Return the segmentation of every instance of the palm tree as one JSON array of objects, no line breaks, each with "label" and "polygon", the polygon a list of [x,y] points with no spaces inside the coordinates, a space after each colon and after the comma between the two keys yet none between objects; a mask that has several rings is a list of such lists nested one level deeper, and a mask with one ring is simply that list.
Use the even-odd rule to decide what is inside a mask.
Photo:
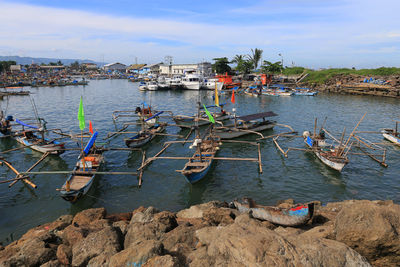
[{"label": "palm tree", "polygon": [[257,69],[259,61],[260,61],[262,56],[263,50],[261,49],[256,48],[254,49],[255,50],[251,49],[252,54],[247,56],[252,63],[255,70],[256,69]]},{"label": "palm tree", "polygon": [[244,60],[244,56],[242,55],[236,55],[232,60],[231,62],[234,63],[238,64]]}]

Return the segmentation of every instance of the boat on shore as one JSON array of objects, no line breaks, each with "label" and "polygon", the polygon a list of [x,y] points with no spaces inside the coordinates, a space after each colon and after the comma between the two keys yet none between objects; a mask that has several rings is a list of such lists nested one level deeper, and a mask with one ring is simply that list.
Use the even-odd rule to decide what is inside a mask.
[{"label": "boat on shore", "polygon": [[294,206],[290,208],[283,208],[268,206],[264,206],[256,204],[255,201],[250,198],[243,198],[243,200],[241,201],[236,200],[232,202],[230,206],[237,209],[241,213],[250,213],[252,217],[262,220],[268,221],[275,224],[285,226],[298,226],[303,225],[309,221],[313,217],[314,211],[314,203],[300,204]]},{"label": "boat on shore", "polygon": [[258,134],[262,131],[266,130],[271,129],[276,125],[276,121],[267,120],[264,118],[276,116],[278,115],[273,112],[269,111],[270,112],[265,112],[237,117],[234,117],[234,123],[229,125],[225,125],[221,127],[215,127],[214,131],[215,135],[219,136],[222,139],[232,139],[240,137],[245,135],[252,134]]},{"label": "boat on shore", "polygon": [[104,163],[103,151],[95,147],[94,143],[99,132],[95,132],[87,144],[85,148],[79,157],[77,162],[73,170],[60,190],[61,197],[65,200],[73,203],[86,194],[89,190],[95,178],[97,171],[101,168]]}]

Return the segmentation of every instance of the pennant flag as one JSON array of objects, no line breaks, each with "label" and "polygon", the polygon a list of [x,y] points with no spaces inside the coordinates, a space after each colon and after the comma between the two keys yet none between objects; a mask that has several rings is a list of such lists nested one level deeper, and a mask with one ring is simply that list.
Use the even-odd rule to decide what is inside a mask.
[{"label": "pennant flag", "polygon": [[94,133],[93,130],[92,122],[90,120],[89,123],[89,131],[92,135]]},{"label": "pennant flag", "polygon": [[217,82],[215,82],[215,105],[218,106],[219,106],[218,90],[217,86]]},{"label": "pennant flag", "polygon": [[209,118],[210,122],[215,123],[215,121],[213,117],[207,109],[205,105],[203,104],[204,109],[206,113]]},{"label": "pennant flag", "polygon": [[78,114],[79,126],[82,131],[85,129],[85,120],[84,116],[83,103],[82,96],[81,96],[79,108]]},{"label": "pennant flag", "polygon": [[235,90],[233,89],[232,91],[231,102],[234,103],[235,103]]}]

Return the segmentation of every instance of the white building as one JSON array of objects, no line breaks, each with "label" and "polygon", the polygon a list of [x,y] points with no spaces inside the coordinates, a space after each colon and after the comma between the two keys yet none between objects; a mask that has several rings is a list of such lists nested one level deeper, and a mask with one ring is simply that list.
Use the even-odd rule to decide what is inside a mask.
[{"label": "white building", "polygon": [[178,64],[166,65],[164,64],[160,65],[160,75],[172,76],[177,75],[184,75],[186,71],[191,70],[189,71],[194,71],[198,74],[200,74],[206,77],[208,77],[212,75],[212,70],[211,63],[207,62],[202,62],[204,63],[192,64]]},{"label": "white building", "polygon": [[127,67],[127,66],[121,63],[115,62],[117,63],[112,63],[104,65],[103,68],[106,71],[116,71],[125,72]]}]

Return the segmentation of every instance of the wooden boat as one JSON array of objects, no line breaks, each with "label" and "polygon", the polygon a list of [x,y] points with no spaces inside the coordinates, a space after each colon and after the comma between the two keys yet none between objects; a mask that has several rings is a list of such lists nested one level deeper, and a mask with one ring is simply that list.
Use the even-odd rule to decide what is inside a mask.
[{"label": "wooden boat", "polygon": [[257,87],[250,86],[252,87],[247,88],[244,90],[244,94],[251,96],[258,97],[260,94],[259,89],[258,91]]},{"label": "wooden boat", "polygon": [[314,209],[314,203],[299,204],[291,208],[282,208],[267,206],[257,205],[254,200],[248,198],[244,198],[242,202],[237,200],[233,201],[232,206],[242,213],[249,213],[255,218],[268,221],[272,223],[284,226],[297,226],[302,225],[306,223],[313,217]]},{"label": "wooden boat", "polygon": [[389,128],[384,129],[381,131],[384,138],[389,141],[394,143],[395,144],[400,145],[400,134],[398,131],[398,123],[396,120],[396,124],[395,129],[387,129]]},{"label": "wooden boat", "polygon": [[333,169],[341,172],[343,168],[347,165],[349,161],[347,157],[343,154],[344,148],[340,145],[337,147],[327,144],[325,139],[325,135],[323,131],[320,132],[320,134],[311,136],[309,131],[305,131],[303,134],[304,141],[306,144],[313,152],[324,164]]},{"label": "wooden boat", "polygon": [[58,155],[59,155],[65,152],[64,145],[66,144],[59,142],[55,141],[51,141],[45,138],[37,136],[33,131],[28,130],[16,133],[14,137],[16,141],[24,145],[25,146],[29,146],[30,149],[43,153],[46,153]]},{"label": "wooden boat", "polygon": [[75,202],[84,195],[88,192],[94,180],[96,174],[94,172],[98,171],[104,163],[104,158],[102,154],[103,151],[96,148],[94,145],[95,140],[99,132],[95,132],[91,138],[80,156],[78,161],[75,166],[71,175],[67,179],[60,191],[61,197],[67,201]]},{"label": "wooden boat", "polygon": [[157,133],[160,133],[164,131],[166,127],[166,123],[158,123],[154,125],[153,125],[148,128],[141,131],[136,135],[130,138],[124,139],[126,145],[131,148],[135,148],[140,147],[146,144],[155,138]]},{"label": "wooden boat", "polygon": [[317,95],[318,92],[316,91],[312,91],[311,89],[307,88],[302,88],[296,87],[296,89],[294,91],[294,95],[299,96],[313,96]]},{"label": "wooden boat", "polygon": [[215,136],[211,133],[205,138],[201,139],[202,138],[195,139],[193,146],[196,146],[196,151],[186,164],[182,170],[176,170],[182,173],[186,178],[189,183],[195,183],[201,180],[206,175],[210,168],[216,153],[219,149],[220,144],[221,145],[219,137]]},{"label": "wooden boat", "polygon": [[[215,135],[219,136],[222,139],[232,139],[240,137],[245,135],[257,133],[268,129],[272,129],[276,125],[276,121],[265,120],[266,117],[278,116],[275,113],[270,111],[271,112],[266,112],[254,114],[238,117],[235,116],[234,124],[228,125],[221,127],[216,127],[214,131]],[[256,120],[262,119],[262,121],[258,121]]]},{"label": "wooden boat", "polygon": [[[178,116],[173,116],[173,120],[175,121],[176,125],[182,128],[189,128],[193,127],[196,123],[196,118],[198,117],[192,116],[176,115]],[[221,107],[221,112],[213,113],[215,121],[222,121],[230,119],[232,116]],[[200,117],[201,119],[197,121],[198,126],[201,126],[208,125],[211,123],[208,119],[208,117],[205,112],[201,112]],[[206,108],[217,107],[215,106],[209,106]]]}]

